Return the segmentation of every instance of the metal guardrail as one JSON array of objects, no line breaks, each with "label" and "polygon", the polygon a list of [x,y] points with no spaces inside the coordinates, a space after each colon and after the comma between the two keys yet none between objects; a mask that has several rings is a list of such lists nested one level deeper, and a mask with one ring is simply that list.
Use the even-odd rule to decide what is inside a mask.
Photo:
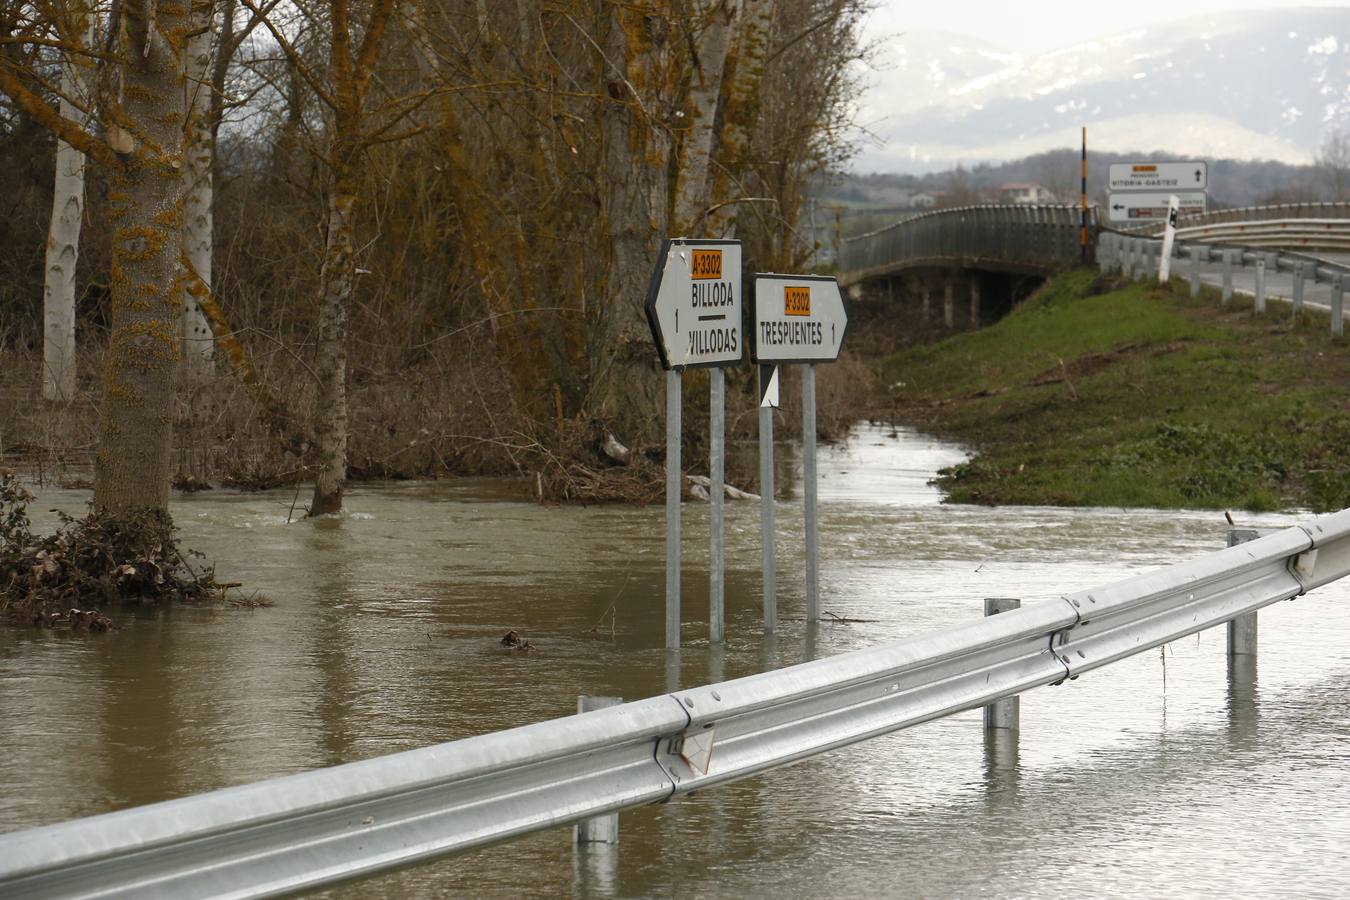
[{"label": "metal guardrail", "polygon": [[[1335,201],[1278,204],[1222,209],[1179,216],[1178,228],[1202,227],[1212,225],[1281,220],[1304,219],[1339,220],[1350,219],[1350,202]],[[1163,222],[1150,222],[1134,226],[1127,226],[1117,230],[1133,234],[1150,234],[1161,233]]]},{"label": "metal guardrail", "polygon": [[1254,247],[1281,248],[1310,248],[1350,250],[1350,219],[1280,219],[1250,222],[1210,224],[1184,227],[1177,230],[1177,238],[1186,241],[1214,241],[1222,243],[1240,243]]},{"label": "metal guardrail", "polygon": [[877,647],[716,684],[451,743],[6,835],[0,835],[0,895],[7,897],[249,897],[291,892],[389,869],[530,832],[715,786],[868,738],[1051,685],[1350,575],[1350,509],[1205,556],[1102,587]]},{"label": "metal guardrail", "polygon": [[[1177,231],[1177,239],[1191,241],[1212,241],[1224,243],[1240,243],[1250,247],[1281,248],[1316,248],[1332,250],[1350,250],[1350,218],[1284,218],[1272,219],[1200,223],[1182,221]],[[1130,235],[1160,237],[1164,226],[1155,224],[1145,228],[1126,229],[1119,232]]]},{"label": "metal guardrail", "polygon": [[[1340,337],[1344,330],[1344,290],[1350,283],[1350,265],[1295,251],[1273,251],[1257,247],[1228,244],[1212,245],[1194,241],[1174,240],[1173,259],[1190,259],[1190,288],[1192,296],[1199,293],[1201,269],[1214,261],[1222,265],[1221,299],[1225,303],[1233,296],[1235,271],[1250,267],[1255,268],[1255,305],[1258,312],[1265,312],[1267,296],[1267,277],[1285,271],[1292,275],[1291,305],[1295,313],[1302,312],[1307,285],[1327,284],[1330,288],[1328,305],[1331,321],[1331,333]],[[1104,230],[1098,235],[1097,250],[1098,265],[1102,271],[1116,271],[1136,279],[1158,271],[1163,242],[1160,238],[1144,237]],[[1174,268],[1173,275],[1184,274]]]},{"label": "metal guardrail", "polygon": [[[843,286],[917,267],[958,267],[1045,273],[1077,264],[1081,258],[1080,233],[1080,207],[1067,205],[982,205],[940,210],[922,214],[869,233],[843,241],[838,256],[839,281]],[[1088,227],[1090,237],[1097,227],[1096,209],[1089,209]]]}]

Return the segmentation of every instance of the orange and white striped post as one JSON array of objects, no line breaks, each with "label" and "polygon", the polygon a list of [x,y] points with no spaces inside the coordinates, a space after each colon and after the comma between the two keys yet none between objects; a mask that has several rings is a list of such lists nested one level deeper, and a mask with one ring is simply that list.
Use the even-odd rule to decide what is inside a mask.
[{"label": "orange and white striped post", "polygon": [[1081,262],[1085,265],[1089,263],[1089,255],[1087,229],[1087,208],[1086,187],[1087,165],[1086,134],[1086,127],[1082,126],[1081,175],[1080,237],[1081,257]]}]

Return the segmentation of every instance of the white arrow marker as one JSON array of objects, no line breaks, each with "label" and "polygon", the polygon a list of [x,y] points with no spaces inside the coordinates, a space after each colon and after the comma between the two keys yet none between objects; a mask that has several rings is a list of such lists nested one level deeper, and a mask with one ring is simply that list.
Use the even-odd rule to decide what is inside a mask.
[{"label": "white arrow marker", "polygon": [[779,408],[779,401],[780,393],[779,368],[776,364],[772,366],[761,366],[761,387],[760,408]]}]

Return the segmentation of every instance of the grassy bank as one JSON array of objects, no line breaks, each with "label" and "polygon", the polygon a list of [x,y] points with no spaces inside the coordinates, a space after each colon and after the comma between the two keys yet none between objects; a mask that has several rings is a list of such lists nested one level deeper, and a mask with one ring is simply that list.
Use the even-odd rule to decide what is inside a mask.
[{"label": "grassy bank", "polygon": [[943,472],[939,483],[952,501],[977,503],[1326,510],[1350,506],[1350,345],[1329,336],[1326,316],[1292,317],[1286,306],[1259,317],[1240,299],[1223,310],[1211,291],[1192,301],[1182,288],[1102,281],[1094,272],[1082,271],[1060,275],[996,326],[897,353],[879,363],[891,416],[964,443],[977,452],[972,461]]}]

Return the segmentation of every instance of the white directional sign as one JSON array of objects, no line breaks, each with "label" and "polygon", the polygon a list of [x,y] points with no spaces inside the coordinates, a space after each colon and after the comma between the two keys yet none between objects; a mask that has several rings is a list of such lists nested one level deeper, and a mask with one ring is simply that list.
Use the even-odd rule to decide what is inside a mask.
[{"label": "white directional sign", "polygon": [[1207,163],[1203,161],[1163,162],[1115,163],[1109,165],[1108,191],[1161,191],[1169,193],[1203,191],[1207,189]]},{"label": "white directional sign", "polygon": [[1160,193],[1114,193],[1109,196],[1108,205],[1109,221],[1120,222],[1162,221],[1168,218],[1170,196],[1177,196],[1179,200],[1179,216],[1203,213],[1206,208],[1206,194],[1202,192],[1164,192]]},{"label": "white directional sign", "polygon": [[665,242],[653,273],[644,308],[665,369],[734,365],[743,356],[742,315],[741,246],[739,241],[671,239]]},{"label": "white directional sign", "polygon": [[836,279],[828,276],[800,276],[755,274],[752,289],[753,305],[752,357],[756,363],[813,363],[833,361],[839,356],[847,324],[847,317]]}]

